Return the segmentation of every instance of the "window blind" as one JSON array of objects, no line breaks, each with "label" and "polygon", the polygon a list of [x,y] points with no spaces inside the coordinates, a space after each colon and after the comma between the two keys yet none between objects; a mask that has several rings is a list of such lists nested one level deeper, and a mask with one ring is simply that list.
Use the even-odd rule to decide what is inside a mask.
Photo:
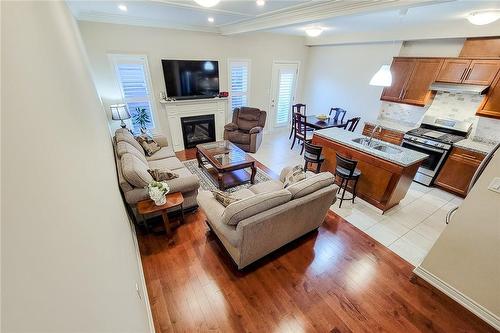
[{"label": "window blind", "polygon": [[238,108],[238,107],[247,106],[248,100],[249,63],[247,62],[237,61],[239,62],[230,62],[230,93],[231,109]]},{"label": "window blind", "polygon": [[279,86],[278,101],[276,111],[276,121],[277,125],[285,124],[289,122],[289,117],[291,108],[293,91],[294,79],[295,73],[288,71],[280,71],[279,78]]}]

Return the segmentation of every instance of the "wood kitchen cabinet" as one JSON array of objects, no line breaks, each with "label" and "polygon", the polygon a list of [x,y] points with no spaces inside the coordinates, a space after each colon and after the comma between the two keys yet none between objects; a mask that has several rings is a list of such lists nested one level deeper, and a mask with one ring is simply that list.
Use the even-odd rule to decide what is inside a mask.
[{"label": "wood kitchen cabinet", "polygon": [[391,65],[392,82],[391,86],[384,88],[381,98],[382,100],[398,102],[401,102],[403,93],[405,89],[410,76],[413,71],[416,62],[415,58],[394,58],[394,59]]},{"label": "wood kitchen cabinet", "polygon": [[[401,145],[401,143],[403,139],[404,133],[397,131],[386,129],[383,128],[380,132],[375,132],[373,137],[380,140],[397,145]],[[375,126],[370,124],[365,124],[362,134],[366,136],[371,136],[371,134]]]},{"label": "wood kitchen cabinet", "polygon": [[480,116],[484,116],[493,118],[500,119],[500,70],[496,76],[496,77],[487,94],[477,111],[476,115]]},{"label": "wood kitchen cabinet", "polygon": [[393,82],[391,86],[385,88],[381,96],[381,100],[424,106],[430,101],[433,92],[429,90],[430,84],[434,82],[442,66],[443,60],[438,58],[394,58],[391,68],[391,72],[393,77]]},{"label": "wood kitchen cabinet", "polygon": [[473,84],[482,85],[490,85],[495,77],[500,68],[500,60],[483,60],[479,59],[475,60],[467,59],[446,59],[436,79],[437,82]]},{"label": "wood kitchen cabinet", "polygon": [[441,169],[434,183],[444,189],[464,197],[466,196],[468,187],[474,174],[485,156],[484,154],[471,151],[458,147],[454,147],[451,152],[445,163]]}]

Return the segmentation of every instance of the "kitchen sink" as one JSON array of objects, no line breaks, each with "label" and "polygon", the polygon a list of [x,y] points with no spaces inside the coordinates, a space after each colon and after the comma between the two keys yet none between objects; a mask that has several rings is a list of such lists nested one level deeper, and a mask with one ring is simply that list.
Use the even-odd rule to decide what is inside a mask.
[{"label": "kitchen sink", "polygon": [[378,142],[374,141],[370,141],[370,139],[369,138],[361,137],[362,138],[357,138],[352,140],[352,141],[382,152],[390,154],[397,154],[402,152],[402,150],[398,148],[394,147]]}]

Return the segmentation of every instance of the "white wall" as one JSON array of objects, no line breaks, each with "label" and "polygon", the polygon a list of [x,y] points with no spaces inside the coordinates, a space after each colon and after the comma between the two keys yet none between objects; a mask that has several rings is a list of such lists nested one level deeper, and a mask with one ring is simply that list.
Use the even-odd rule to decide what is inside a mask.
[{"label": "white wall", "polygon": [[391,64],[393,56],[399,55],[401,43],[375,43],[371,44],[359,44],[311,47],[309,53],[306,69],[306,80],[304,84],[304,100],[308,107],[308,114],[328,113],[331,107],[342,107],[348,111],[347,117],[359,116],[362,118],[358,130],[362,129],[364,121],[373,121],[377,119],[381,103],[380,98],[382,87],[370,86],[369,81],[382,64]]},{"label": "white wall", "polygon": [[500,194],[486,189],[494,177],[500,177],[500,152],[497,152],[487,168],[457,211],[416,272],[423,270],[433,275],[452,288],[461,293],[491,314],[490,319],[496,316],[496,326],[500,329],[500,293],[499,289],[500,263]]},{"label": "white wall", "polygon": [[109,130],[90,75],[77,27],[64,2],[2,2],[2,71],[1,75],[2,141],[2,185],[1,189],[2,203],[2,332],[149,332],[146,304],[136,294],[136,283],[140,282],[139,264],[134,247],[129,221],[118,188]]},{"label": "white wall", "polygon": [[[220,86],[221,91],[227,91],[227,58],[251,59],[251,86],[250,105],[268,110],[271,79],[271,68],[274,60],[299,60],[303,66],[307,56],[307,49],[304,45],[303,37],[288,36],[266,33],[256,33],[233,36],[222,36],[214,34],[167,29],[109,24],[81,21],[79,25],[93,70],[96,86],[105,106],[121,100],[121,94],[108,58],[107,53],[147,54],[154,92],[156,96],[155,111],[155,119],[165,133],[169,132],[164,109],[158,101],[158,96],[161,91],[165,91],[161,59],[208,59],[219,60]],[[300,95],[302,81],[299,80],[298,91]]]}]

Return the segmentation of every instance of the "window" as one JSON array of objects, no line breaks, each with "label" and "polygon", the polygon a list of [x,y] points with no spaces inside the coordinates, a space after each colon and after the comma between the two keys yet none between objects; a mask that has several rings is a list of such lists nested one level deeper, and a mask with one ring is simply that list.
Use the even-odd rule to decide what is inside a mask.
[{"label": "window", "polygon": [[111,57],[120,86],[124,103],[125,103],[132,118],[132,131],[136,134],[140,133],[141,124],[134,118],[140,110],[144,110],[149,120],[146,124],[147,129],[154,129],[153,108],[153,97],[150,80],[147,58],[143,56],[117,55],[111,55]]},{"label": "window", "polygon": [[231,110],[233,110],[238,107],[247,106],[249,102],[249,93],[250,71],[250,60],[228,60],[229,67],[230,89],[230,95],[229,93]]}]

